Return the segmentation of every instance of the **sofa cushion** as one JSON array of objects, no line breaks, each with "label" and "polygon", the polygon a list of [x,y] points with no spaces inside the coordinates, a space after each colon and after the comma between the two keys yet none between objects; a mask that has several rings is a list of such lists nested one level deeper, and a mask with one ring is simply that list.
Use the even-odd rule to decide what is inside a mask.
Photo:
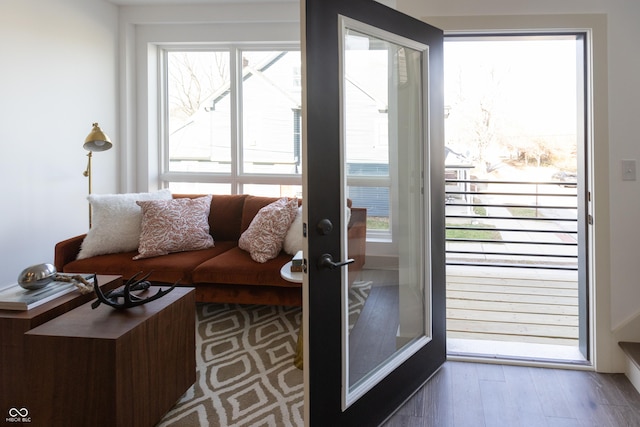
[{"label": "sofa cushion", "polygon": [[117,194],[89,195],[88,199],[92,209],[92,227],[83,241],[77,258],[82,259],[102,254],[132,251],[138,248],[141,227],[142,211],[135,201],[144,200],[166,200],[172,197],[169,189],[151,193],[135,193]]},{"label": "sofa cushion", "polygon": [[194,285],[215,283],[222,284],[230,284],[263,286],[294,287],[300,287],[300,284],[286,281],[280,275],[280,268],[291,260],[291,256],[283,252],[276,257],[263,263],[258,263],[252,260],[248,252],[236,247],[202,263],[195,268],[191,276]]},{"label": "sofa cushion", "polygon": [[297,212],[298,206],[298,200],[294,199],[282,198],[260,209],[252,221],[247,230],[243,232],[239,240],[239,247],[249,252],[253,260],[260,263],[263,263],[277,256],[282,249],[285,236]]},{"label": "sofa cushion", "polygon": [[215,240],[221,240],[238,241],[242,232],[241,228],[242,214],[245,202],[246,195],[212,195],[211,210],[209,218],[210,228],[210,232]]},{"label": "sofa cushion", "polygon": [[233,248],[237,247],[236,242],[217,241],[215,247],[203,250],[173,253],[160,257],[155,257],[136,260],[131,259],[136,255],[135,251],[123,253],[101,255],[86,259],[76,260],[66,264],[64,268],[64,273],[81,273],[114,274],[121,275],[127,279],[140,272],[147,273],[152,272],[149,279],[155,282],[168,283],[174,283],[178,281],[182,284],[192,284],[192,271],[199,265],[208,260]]},{"label": "sofa cushion", "polygon": [[212,197],[210,195],[192,199],[186,198],[152,201],[138,201],[137,203],[143,210],[141,232],[138,250],[139,254],[133,258],[139,259],[164,255],[169,253],[204,249],[214,246],[213,238],[209,233],[209,215]]}]

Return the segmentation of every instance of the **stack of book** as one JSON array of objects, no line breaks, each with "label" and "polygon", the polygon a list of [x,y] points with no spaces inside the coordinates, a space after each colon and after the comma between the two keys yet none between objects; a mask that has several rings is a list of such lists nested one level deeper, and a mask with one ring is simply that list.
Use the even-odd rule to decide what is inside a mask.
[{"label": "stack of book", "polygon": [[302,272],[303,270],[303,255],[302,251],[298,251],[294,257],[292,258],[291,267],[291,272]]},{"label": "stack of book", "polygon": [[[24,289],[18,284],[11,285],[0,290],[0,310],[15,310],[22,311],[31,309],[75,290],[77,289],[73,283],[60,281],[53,281],[41,289],[33,290]],[[93,281],[93,275],[82,275],[87,281]]]}]

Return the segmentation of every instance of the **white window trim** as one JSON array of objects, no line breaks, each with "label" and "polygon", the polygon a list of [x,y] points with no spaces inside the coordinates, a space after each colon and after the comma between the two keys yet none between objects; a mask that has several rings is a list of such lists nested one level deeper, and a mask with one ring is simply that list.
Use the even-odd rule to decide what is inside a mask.
[{"label": "white window trim", "polygon": [[588,58],[586,59],[590,77],[589,85],[590,99],[586,100],[588,107],[592,110],[588,154],[590,171],[587,186],[591,195],[591,205],[588,211],[596,220],[588,229],[590,250],[589,271],[589,291],[592,301],[590,309],[592,363],[597,371],[612,372],[619,370],[620,363],[617,339],[611,331],[610,282],[611,273],[608,248],[610,236],[608,200],[609,186],[608,139],[607,56],[607,14],[550,14],[549,15],[483,16],[432,16],[428,18],[429,23],[443,29],[446,34],[456,34],[507,31],[562,31],[585,32],[588,36]]},{"label": "white window trim", "polygon": [[[237,84],[242,80],[242,71],[239,66],[242,51],[263,51],[267,50],[280,51],[300,51],[299,43],[247,43],[209,43],[203,44],[183,43],[159,44],[155,46],[157,52],[158,91],[161,100],[158,105],[160,121],[159,126],[160,131],[159,148],[160,162],[158,179],[160,187],[167,187],[170,182],[199,183],[213,183],[230,184],[231,194],[241,194],[245,185],[302,185],[302,176],[290,174],[270,174],[248,173],[240,171],[243,161],[243,148],[241,143],[243,139],[242,108],[242,85]],[[197,172],[181,172],[169,171],[168,146],[168,114],[166,110],[166,95],[167,91],[165,74],[167,63],[167,54],[171,51],[219,51],[230,52],[230,90],[233,95],[230,99],[231,119],[231,171],[227,173]]]},{"label": "white window trim", "polygon": [[279,44],[299,47],[300,40],[299,11],[286,4],[272,5],[268,8],[250,8],[240,5],[197,6],[192,8],[161,8],[123,7],[121,11],[120,54],[122,61],[120,68],[121,79],[118,147],[120,151],[120,192],[133,192],[150,191],[161,188],[162,182],[160,176],[162,161],[159,147],[160,111],[157,97],[159,80],[158,60],[159,46],[181,43],[194,45],[224,43],[263,45],[259,40],[276,40]]}]

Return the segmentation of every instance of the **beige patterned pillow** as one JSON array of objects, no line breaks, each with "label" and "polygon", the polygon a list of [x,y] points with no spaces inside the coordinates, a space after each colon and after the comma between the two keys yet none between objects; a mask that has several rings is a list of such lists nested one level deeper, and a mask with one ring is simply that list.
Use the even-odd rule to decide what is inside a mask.
[{"label": "beige patterned pillow", "polygon": [[239,248],[249,252],[253,260],[257,262],[263,263],[276,257],[282,249],[285,236],[290,226],[296,215],[298,208],[298,203],[297,199],[282,198],[262,208],[255,216],[247,229],[241,236],[239,240]]},{"label": "beige patterned pillow", "polygon": [[209,233],[209,225],[208,220],[212,197],[209,195],[193,199],[189,198],[183,198],[167,200],[145,201],[136,202],[142,209],[142,224],[138,250],[139,254],[132,259],[140,259],[163,255],[173,252],[206,249],[214,246],[213,238]]}]

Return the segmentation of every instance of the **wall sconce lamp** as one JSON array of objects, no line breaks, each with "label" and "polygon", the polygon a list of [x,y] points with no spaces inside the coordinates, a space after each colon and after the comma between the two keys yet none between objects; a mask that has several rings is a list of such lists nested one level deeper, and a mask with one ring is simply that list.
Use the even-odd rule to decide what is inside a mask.
[{"label": "wall sconce lamp", "polygon": [[[110,138],[102,131],[97,123],[93,123],[93,128],[85,140],[83,148],[90,152],[87,154],[88,160],[87,167],[83,174],[86,177],[88,177],[88,194],[91,195],[92,191],[92,151],[104,151],[109,150],[112,146]],[[92,212],[91,205],[89,202],[89,229],[92,225]]]}]

